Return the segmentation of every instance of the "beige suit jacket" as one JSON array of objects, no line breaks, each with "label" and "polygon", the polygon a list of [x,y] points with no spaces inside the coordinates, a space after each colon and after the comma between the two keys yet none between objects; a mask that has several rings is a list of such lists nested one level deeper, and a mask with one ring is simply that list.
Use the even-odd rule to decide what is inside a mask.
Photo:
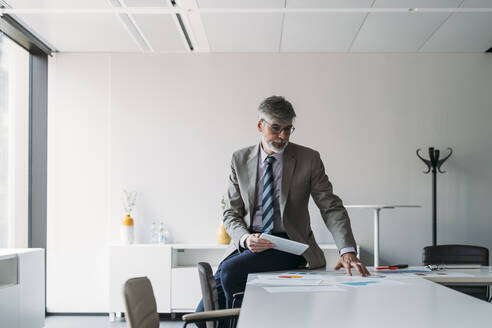
[{"label": "beige suit jacket", "polygon": [[[303,255],[311,269],[326,265],[323,253],[316,242],[311,229],[310,218],[308,208],[309,197],[311,196],[320,210],[323,220],[333,237],[339,250],[345,247],[356,247],[348,215],[340,198],[333,194],[331,184],[325,172],[324,166],[318,152],[309,148],[294,144],[290,142],[284,151],[282,178],[280,193],[280,207],[282,222],[286,232],[291,240],[308,244],[309,247]],[[250,227],[253,220],[256,190],[256,184],[258,168],[259,144],[233,152],[230,175],[223,220],[226,230],[231,237],[232,243],[227,249],[225,256],[230,255],[236,248],[241,252],[240,241],[241,236],[250,233]]]}]

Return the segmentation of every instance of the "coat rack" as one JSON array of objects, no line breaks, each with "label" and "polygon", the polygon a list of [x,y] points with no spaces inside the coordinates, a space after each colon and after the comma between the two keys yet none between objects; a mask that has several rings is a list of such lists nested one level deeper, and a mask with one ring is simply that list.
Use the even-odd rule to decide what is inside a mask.
[{"label": "coat rack", "polygon": [[433,246],[437,246],[437,223],[436,216],[437,218],[436,197],[436,180],[437,172],[441,173],[445,173],[447,171],[442,171],[441,167],[444,163],[452,154],[452,149],[448,147],[449,154],[445,157],[443,159],[439,159],[440,155],[440,150],[433,147],[429,147],[429,160],[424,159],[419,153],[422,149],[417,149],[416,153],[419,158],[428,166],[428,170],[422,173],[428,174],[432,170],[433,177],[432,182],[432,206],[433,210],[432,214],[433,230]]}]

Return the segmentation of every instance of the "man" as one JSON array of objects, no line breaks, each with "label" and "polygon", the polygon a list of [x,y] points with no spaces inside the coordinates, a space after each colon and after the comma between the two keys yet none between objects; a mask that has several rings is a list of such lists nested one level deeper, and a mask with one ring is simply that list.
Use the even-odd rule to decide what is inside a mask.
[{"label": "man", "polygon": [[[311,149],[288,142],[294,129],[293,122],[296,115],[291,103],[279,96],[273,96],[264,100],[259,107],[259,119],[257,125],[261,138],[260,144],[239,150],[233,153],[223,221],[232,242],[226,252],[226,257],[220,264],[215,276],[221,308],[230,308],[233,294],[244,291],[248,273],[283,270],[290,270],[307,266],[311,269],[326,266],[323,253],[316,242],[311,229],[308,208],[309,197],[311,196],[320,210],[323,219],[333,236],[340,253],[340,258],[334,269],[345,268],[347,274],[351,276],[351,269],[355,269],[362,276],[370,274],[356,256],[356,245],[352,232],[349,218],[340,198],[332,193],[332,187],[325,172],[319,153]],[[268,240],[259,238],[261,233],[267,233],[307,244],[309,248],[300,256],[272,249],[274,245]],[[204,311],[201,302],[196,311]]]}]

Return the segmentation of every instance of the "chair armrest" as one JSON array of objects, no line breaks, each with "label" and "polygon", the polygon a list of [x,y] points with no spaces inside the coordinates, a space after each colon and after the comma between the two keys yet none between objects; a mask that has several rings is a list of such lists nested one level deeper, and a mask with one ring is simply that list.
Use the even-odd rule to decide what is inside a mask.
[{"label": "chair armrest", "polygon": [[239,293],[234,293],[233,295],[233,299],[234,298],[241,296],[244,296],[244,292],[237,292]]},{"label": "chair armrest", "polygon": [[236,309],[229,309],[209,311],[187,314],[182,317],[182,320],[188,322],[193,322],[208,321],[229,318],[238,317],[240,313],[240,309],[238,308]]},{"label": "chair armrest", "polygon": [[[244,296],[244,292],[240,292],[233,294],[232,307],[233,308],[240,308],[242,303],[242,300]],[[239,306],[237,306],[237,304],[239,301]]]}]

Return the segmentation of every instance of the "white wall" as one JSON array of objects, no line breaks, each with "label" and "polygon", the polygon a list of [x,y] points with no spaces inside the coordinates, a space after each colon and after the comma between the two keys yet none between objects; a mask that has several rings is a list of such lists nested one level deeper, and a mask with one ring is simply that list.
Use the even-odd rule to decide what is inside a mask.
[{"label": "white wall", "polygon": [[74,57],[60,55],[50,61],[49,70],[48,147],[48,192],[47,225],[47,311],[52,312],[105,312],[107,301],[107,252],[106,247],[109,241],[108,180],[108,168],[110,159],[108,130],[110,123],[109,119],[110,61],[108,56],[88,55]]},{"label": "white wall", "polygon": [[28,237],[29,233],[28,222],[29,156],[29,53],[7,37],[0,35],[0,84],[2,84],[0,92],[0,98],[1,143],[0,147],[2,174],[0,178],[0,196],[2,204],[0,211],[0,247],[15,248],[28,247]]},{"label": "white wall", "polygon": [[[492,153],[492,133],[489,126],[492,121],[492,57],[488,55],[302,55],[253,54],[177,55],[97,55],[59,54],[50,60],[48,214],[48,311],[93,312],[106,310],[106,245],[118,241],[119,222],[124,215],[121,203],[122,188],[138,191],[136,218],[138,242],[148,242],[151,221],[163,219],[169,227],[173,242],[215,242],[215,233],[220,217],[219,201],[225,189],[230,158],[234,150],[257,142],[256,107],[263,98],[273,94],[284,95],[292,102],[298,115],[293,141],[319,150],[336,193],[348,204],[403,203],[424,205],[422,209],[402,209],[383,212],[381,227],[381,262],[419,264],[422,247],[431,244],[431,176],[422,173],[425,167],[415,155],[416,148],[453,147],[454,153],[443,168],[449,172],[438,177],[438,242],[476,244],[492,248],[491,219]],[[365,263],[372,264],[372,213],[362,210],[351,210],[352,224]],[[311,218],[318,242],[333,241],[313,205]],[[102,295],[94,300],[94,292]]]},{"label": "white wall", "polygon": [[8,96],[8,102],[9,118],[8,127],[9,133],[8,162],[8,196],[9,200],[8,209],[8,226],[9,230],[8,243],[8,248],[24,248],[28,247],[29,230],[28,206],[29,188],[29,53],[10,40],[4,38],[5,46],[4,52],[10,56],[6,61],[9,66],[8,68],[9,78],[7,82],[9,91]]}]

